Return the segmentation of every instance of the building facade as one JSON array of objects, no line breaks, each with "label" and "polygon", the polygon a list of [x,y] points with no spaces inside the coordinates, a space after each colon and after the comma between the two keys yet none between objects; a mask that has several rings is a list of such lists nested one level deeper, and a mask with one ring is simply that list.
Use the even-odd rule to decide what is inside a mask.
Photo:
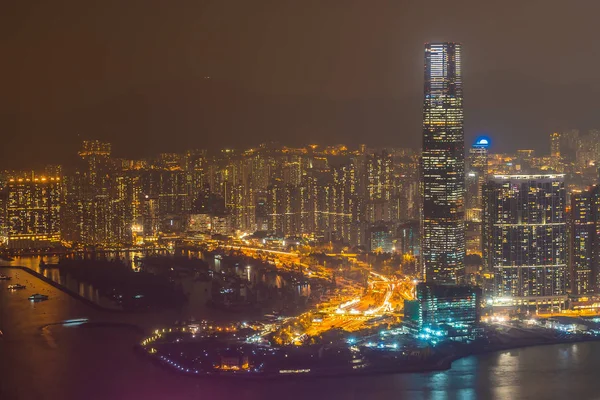
[{"label": "building facade", "polygon": [[421,335],[434,337],[465,338],[473,337],[480,319],[481,289],[477,287],[465,285],[451,285],[420,282],[416,287],[415,300],[405,301],[405,322],[413,332],[417,332]]},{"label": "building facade", "polygon": [[60,243],[61,236],[60,223],[60,206],[62,189],[60,177],[54,177],[36,176],[32,174],[30,177],[9,178],[7,185],[6,214],[8,247],[14,249],[41,248],[56,246]]},{"label": "building facade", "polygon": [[422,260],[425,277],[428,282],[451,283],[458,283],[464,274],[465,238],[464,206],[465,190],[464,172],[465,168],[463,113],[463,97],[461,59],[461,45],[456,43],[432,43],[425,46],[425,74],[423,120],[423,144],[421,162],[422,202]]},{"label": "building facade", "polygon": [[487,178],[487,167],[488,149],[491,141],[485,137],[479,137],[469,150],[466,166],[465,184],[466,188],[465,202],[466,206],[465,223],[466,231],[466,254],[477,254],[481,255],[482,251],[481,237],[482,212],[483,208],[482,203],[482,192],[484,184]]},{"label": "building facade", "polygon": [[559,158],[561,155],[561,149],[560,151],[561,145],[561,137],[560,133],[555,132],[550,135],[550,153],[551,157],[554,157]]},{"label": "building facade", "polygon": [[498,298],[518,299],[553,298],[566,295],[567,237],[566,202],[564,175],[495,175],[488,180],[485,190],[484,213],[484,261],[494,274],[494,295]]},{"label": "building facade", "polygon": [[576,295],[588,295],[598,292],[599,276],[598,265],[600,254],[600,190],[598,186],[594,186],[582,191],[575,191],[571,193],[571,202],[569,234],[569,257],[571,292]]}]

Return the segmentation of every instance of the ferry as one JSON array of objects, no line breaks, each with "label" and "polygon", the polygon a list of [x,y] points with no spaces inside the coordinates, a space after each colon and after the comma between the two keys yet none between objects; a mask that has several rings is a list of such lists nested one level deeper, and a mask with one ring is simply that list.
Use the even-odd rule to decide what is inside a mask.
[{"label": "ferry", "polygon": [[34,294],[29,297],[30,302],[31,301],[41,301],[48,300],[48,296],[47,295],[39,294]]},{"label": "ferry", "polygon": [[0,275],[0,280],[10,280],[11,278],[11,277],[4,275]]},{"label": "ferry", "polygon": [[18,284],[15,284],[7,286],[7,289],[12,290],[17,290],[24,289],[27,287],[24,285]]}]

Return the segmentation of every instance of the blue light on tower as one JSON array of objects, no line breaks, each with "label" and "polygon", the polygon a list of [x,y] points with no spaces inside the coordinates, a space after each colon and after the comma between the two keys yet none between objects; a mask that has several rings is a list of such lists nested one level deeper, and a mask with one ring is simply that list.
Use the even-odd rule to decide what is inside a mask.
[{"label": "blue light on tower", "polygon": [[484,136],[481,136],[477,138],[473,146],[473,147],[484,148],[489,148],[491,141],[488,137]]}]

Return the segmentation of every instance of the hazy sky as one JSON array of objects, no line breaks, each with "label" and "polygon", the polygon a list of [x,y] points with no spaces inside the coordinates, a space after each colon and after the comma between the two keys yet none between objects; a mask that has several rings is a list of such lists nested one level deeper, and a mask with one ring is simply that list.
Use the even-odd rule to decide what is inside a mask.
[{"label": "hazy sky", "polygon": [[274,0],[205,1],[149,0],[29,0],[7,0],[0,9],[0,166],[22,168],[30,164],[59,163],[73,157],[81,139],[98,138],[113,142],[115,155],[133,157],[192,148],[243,146],[273,140],[293,145],[315,142],[419,147],[421,139],[421,112],[424,41],[458,41],[463,43],[466,134],[467,145],[479,132],[491,135],[496,152],[528,147],[548,152],[548,133],[559,129],[600,127],[600,32],[597,26],[600,4],[597,0],[492,1]]}]

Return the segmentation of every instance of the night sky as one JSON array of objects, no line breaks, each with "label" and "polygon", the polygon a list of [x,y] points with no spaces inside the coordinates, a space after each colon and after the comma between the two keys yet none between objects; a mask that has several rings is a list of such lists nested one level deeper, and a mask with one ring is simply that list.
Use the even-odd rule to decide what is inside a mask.
[{"label": "night sky", "polygon": [[467,144],[479,133],[488,133],[494,140],[492,152],[528,148],[548,153],[548,133],[559,129],[600,127],[600,35],[597,25],[600,1],[535,0],[491,2],[487,1],[273,0],[206,1],[148,0],[88,1],[76,0],[8,0],[0,7],[0,167],[24,168],[51,163],[65,163],[73,157],[82,139],[97,138],[113,142],[116,156],[137,157],[187,149],[253,145],[272,139],[290,145],[347,143],[416,148],[420,146],[424,41],[461,41],[463,45],[466,131]]}]

